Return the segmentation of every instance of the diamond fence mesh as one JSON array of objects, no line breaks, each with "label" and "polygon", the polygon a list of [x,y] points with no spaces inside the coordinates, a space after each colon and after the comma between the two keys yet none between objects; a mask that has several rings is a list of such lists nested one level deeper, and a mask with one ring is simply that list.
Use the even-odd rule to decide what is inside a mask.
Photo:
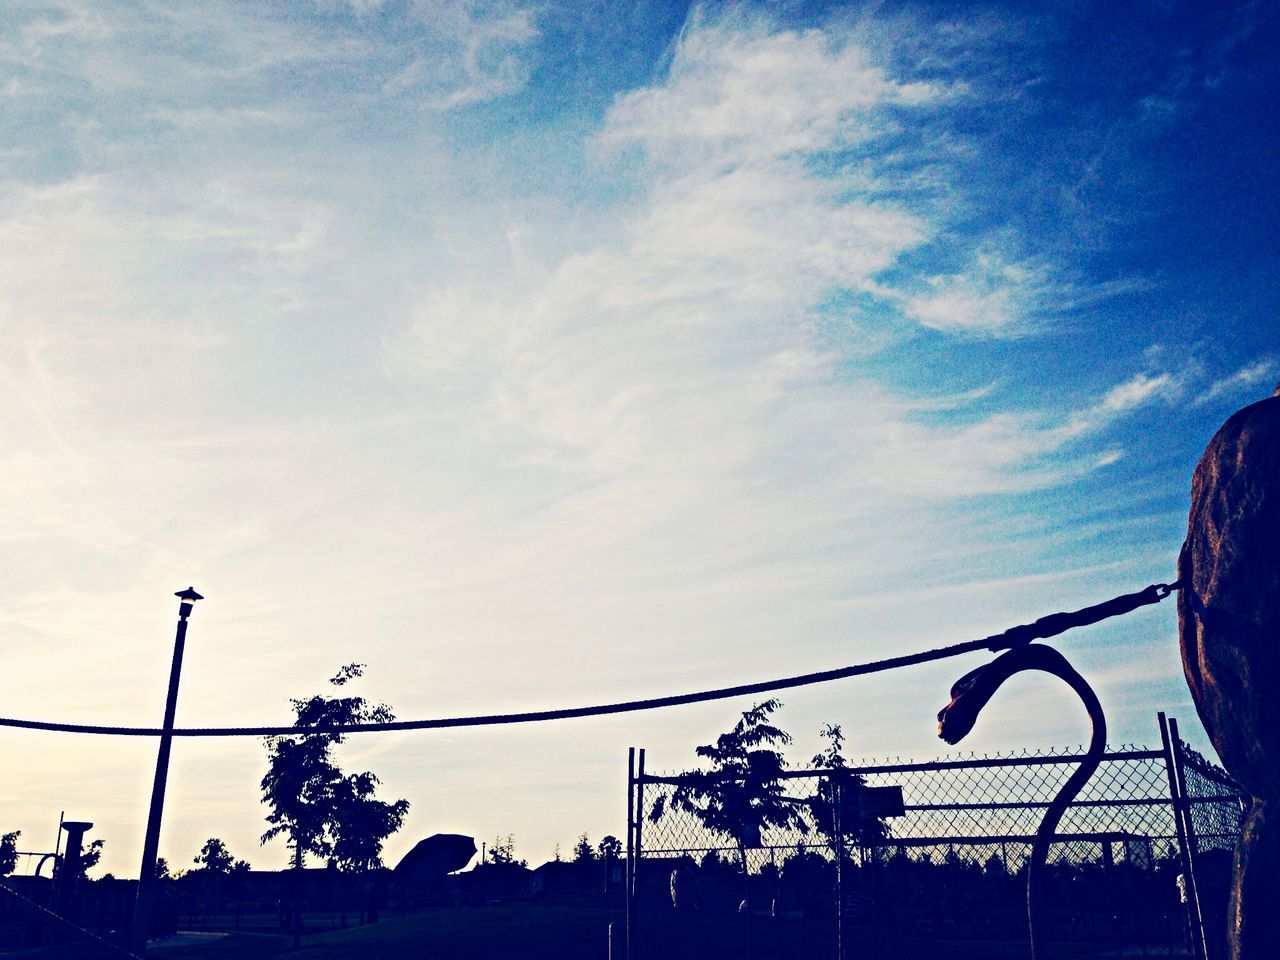
[{"label": "diamond fence mesh", "polygon": [[[831,922],[843,902],[845,922],[925,936],[1020,940],[1026,933],[1025,871],[1034,835],[1049,802],[1080,763],[1083,749],[1030,751],[924,762],[869,762],[844,770],[854,785],[901,788],[903,806],[899,816],[846,818],[843,869],[837,879],[835,831],[821,817],[823,795],[830,797],[829,769],[790,769],[768,787],[775,798],[795,811],[792,825],[763,829],[740,849],[736,838],[707,828],[699,814],[671,800],[686,779],[679,774],[645,774],[633,781],[637,848],[634,899],[647,910],[691,909],[729,914],[751,913]],[[1188,915],[1179,897],[1182,861],[1166,752],[1126,746],[1110,751],[1062,820],[1049,854],[1049,920],[1058,938],[1111,943],[1120,953],[1131,948],[1172,955],[1190,951]],[[1225,773],[1177,742],[1188,785],[1187,822],[1201,855],[1229,850],[1240,830],[1238,791]]]},{"label": "diamond fence mesh", "polygon": [[1204,854],[1211,851],[1232,851],[1240,832],[1246,801],[1241,787],[1221,768],[1212,763],[1180,739],[1178,749],[1185,790],[1189,834],[1195,838],[1197,854]]},{"label": "diamond fence mesh", "polygon": [[1173,742],[1177,760],[1180,801],[1187,844],[1188,864],[1194,873],[1194,882],[1190,887],[1203,935],[1203,952],[1209,960],[1215,960],[1226,955],[1227,908],[1232,874],[1233,849],[1240,834],[1247,800],[1242,788],[1222,769],[1209,761],[1175,735]]},{"label": "diamond fence mesh", "polygon": [[[854,830],[852,857],[855,863],[893,856],[934,863],[963,861],[985,867],[994,857],[1010,874],[1022,869],[1043,811],[1082,758],[1080,753],[1047,751],[920,763],[868,764],[847,769],[869,787],[901,786],[905,813]],[[1052,847],[1049,860],[1073,863],[1091,860],[1149,865],[1177,841],[1162,752],[1130,748],[1109,753],[1075,804],[1066,813],[1058,832],[1066,838]],[[643,787],[643,856],[659,860],[688,856],[700,860],[710,853],[739,862],[739,848],[729,837],[709,831],[694,812],[671,805],[670,797],[682,778],[646,774]],[[777,791],[794,805],[801,823],[785,829],[763,829],[759,843],[745,851],[753,875],[786,853],[800,851],[831,858],[835,845],[815,821],[812,804],[829,769],[788,770]],[[655,807],[663,811],[656,821],[652,819]]]}]

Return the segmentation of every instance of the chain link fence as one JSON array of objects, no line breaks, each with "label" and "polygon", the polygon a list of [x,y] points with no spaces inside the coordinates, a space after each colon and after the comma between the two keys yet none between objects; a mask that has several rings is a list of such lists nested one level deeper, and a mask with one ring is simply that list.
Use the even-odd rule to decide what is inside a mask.
[{"label": "chain link fence", "polygon": [[[1026,936],[1025,871],[1033,839],[1048,804],[1082,760],[1083,748],[940,759],[928,762],[867,761],[842,772],[855,797],[838,836],[823,812],[834,771],[820,768],[790,769],[768,787],[774,799],[795,811],[788,826],[749,831],[741,849],[734,837],[708,829],[698,814],[671,800],[687,778],[678,773],[632,775],[635,912],[675,910],[833,922],[842,903],[842,922],[923,937],[1016,940]],[[1052,937],[1114,947],[1115,951],[1204,956],[1204,935],[1194,935],[1202,918],[1181,901],[1185,868],[1178,818],[1184,810],[1190,856],[1199,864],[1229,856],[1240,826],[1239,790],[1225,773],[1174,738],[1169,749],[1155,750],[1128,745],[1107,752],[1098,770],[1063,817],[1049,854],[1048,919]],[[860,813],[856,798],[893,793],[901,789],[901,807],[879,816]],[[1175,798],[1179,765],[1186,782],[1185,797]],[[1217,891],[1206,865],[1200,886]],[[1203,923],[1218,922],[1215,910],[1204,910]],[[837,871],[837,849],[846,850]]]}]

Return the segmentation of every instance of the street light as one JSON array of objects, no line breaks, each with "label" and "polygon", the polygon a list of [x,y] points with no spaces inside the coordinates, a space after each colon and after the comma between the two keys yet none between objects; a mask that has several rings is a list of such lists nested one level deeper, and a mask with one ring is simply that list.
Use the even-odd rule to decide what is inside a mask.
[{"label": "street light", "polygon": [[188,620],[196,601],[204,598],[191,587],[175,593],[180,602],[166,706],[158,752],[150,807],[140,871],[130,944],[133,952],[141,956],[145,954],[149,931],[152,888],[156,879],[156,866],[159,835],[162,817],[178,689]]}]

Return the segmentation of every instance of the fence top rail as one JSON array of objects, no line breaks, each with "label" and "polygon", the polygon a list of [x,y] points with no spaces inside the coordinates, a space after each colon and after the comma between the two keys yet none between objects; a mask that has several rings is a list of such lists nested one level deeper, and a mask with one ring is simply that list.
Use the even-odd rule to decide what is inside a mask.
[{"label": "fence top rail", "polygon": [[[867,845],[873,849],[886,849],[914,847],[978,846],[997,846],[1001,844],[1032,844],[1035,840],[1035,834],[993,834],[952,836],[888,838]],[[1175,835],[1137,833],[1121,831],[1091,831],[1093,832],[1055,833],[1053,841],[1055,845],[1081,842],[1145,844],[1149,842],[1171,840]],[[738,852],[735,845],[709,845],[694,847],[645,847],[640,856],[647,859],[660,854],[675,855],[713,851]],[[746,849],[771,851],[820,850],[830,849],[830,841],[814,841],[789,844],[764,844]]]},{"label": "fence top rail", "polygon": [[1244,792],[1242,787],[1231,778],[1227,772],[1213,764],[1184,742],[1179,741],[1179,759],[1184,766],[1193,770],[1200,776],[1238,795]]},{"label": "fence top rail", "polygon": [[[1052,801],[1025,800],[1027,801],[1011,801],[971,803],[905,804],[904,810],[910,812],[984,810],[1008,810],[1041,809],[1049,807]],[[1083,808],[1142,806],[1168,806],[1171,802],[1169,796],[1165,795],[1128,798],[1109,798],[1073,801],[1068,807],[1072,809]],[[1229,797],[1201,798],[1194,802],[1204,803],[1235,799],[1233,795]]]},{"label": "fence top rail", "polygon": [[[1017,766],[1033,766],[1078,763],[1086,759],[1083,753],[978,758],[872,765],[840,768],[845,775],[864,775],[890,773],[921,772]],[[1163,760],[1163,751],[1143,749],[1128,749],[1103,754],[1102,763],[1138,760]],[[829,777],[838,772],[830,767],[781,771],[776,779],[797,779]],[[637,783],[681,785],[690,781],[689,775],[661,775],[646,773],[636,778]],[[716,777],[708,775],[697,775],[700,781],[741,779],[733,776]]]}]

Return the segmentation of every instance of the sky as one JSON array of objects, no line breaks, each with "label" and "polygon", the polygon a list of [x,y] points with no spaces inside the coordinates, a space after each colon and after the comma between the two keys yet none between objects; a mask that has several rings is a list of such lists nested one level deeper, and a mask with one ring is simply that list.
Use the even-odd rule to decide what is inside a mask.
[{"label": "sky", "polygon": [[[575,706],[766,679],[958,642],[1173,578],[1196,460],[1221,421],[1280,381],[1277,9],[1259,2],[710,4],[444,0],[99,4],[18,0],[0,25],[0,551],[0,653],[6,717],[152,726],[162,717],[179,589],[201,591],[186,643],[178,725],[290,723],[289,698],[320,692],[343,663],[368,665],[355,691],[410,718]],[[412,803],[388,863],[431,832],[515,836],[517,854],[539,863],[583,833],[624,835],[626,748],[646,747],[649,769],[683,770],[750,700],[542,725],[349,737],[339,761],[380,775],[383,797]],[[793,762],[816,753],[823,723],[842,724],[852,756],[919,758],[1080,743],[1088,731],[1079,703],[1052,677],[1018,677],[957,749],[936,739],[935,714],[976,656],[785,693],[777,721],[794,735]],[[60,810],[106,841],[101,870],[137,876],[155,742],[0,729],[6,772],[0,831],[22,830],[21,850],[51,850]],[[1204,747],[1178,661],[1175,608],[1169,603],[1061,637],[1057,644],[1099,690],[1115,743],[1158,744],[1155,711],[1166,710]],[[212,835],[261,869],[286,865],[283,842],[261,846],[260,740],[181,741],[175,744],[160,855],[182,868]]]}]

